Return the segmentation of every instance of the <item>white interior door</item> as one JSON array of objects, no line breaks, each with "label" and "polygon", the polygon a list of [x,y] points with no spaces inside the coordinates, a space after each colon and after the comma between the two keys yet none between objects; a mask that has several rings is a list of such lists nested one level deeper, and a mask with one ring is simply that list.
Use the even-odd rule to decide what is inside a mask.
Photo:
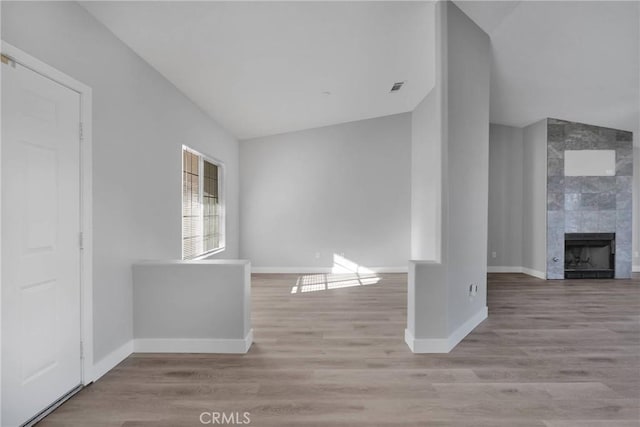
[{"label": "white interior door", "polygon": [[80,220],[80,94],[23,66],[2,63],[2,336],[2,423],[4,427],[19,426],[81,384],[80,246],[79,242]]}]

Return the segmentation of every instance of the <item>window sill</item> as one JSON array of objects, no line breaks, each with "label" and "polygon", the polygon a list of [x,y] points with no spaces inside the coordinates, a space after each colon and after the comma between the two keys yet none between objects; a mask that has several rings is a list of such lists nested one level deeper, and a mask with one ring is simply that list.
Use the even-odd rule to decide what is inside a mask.
[{"label": "window sill", "polygon": [[204,253],[196,257],[188,259],[182,259],[186,261],[192,260],[194,261],[201,260],[205,259],[213,255],[215,255],[225,251],[226,247],[222,247],[222,248],[215,249]]}]

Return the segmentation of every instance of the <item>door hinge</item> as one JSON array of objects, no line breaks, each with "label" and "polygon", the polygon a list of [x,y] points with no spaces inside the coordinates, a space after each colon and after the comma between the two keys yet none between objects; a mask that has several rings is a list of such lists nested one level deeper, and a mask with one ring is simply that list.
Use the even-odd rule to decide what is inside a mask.
[{"label": "door hinge", "polygon": [[84,137],[83,127],[83,123],[81,121],[79,124],[79,135],[80,141],[83,141]]},{"label": "door hinge", "polygon": [[14,68],[15,68],[15,62],[10,56],[3,54],[1,54],[0,57],[3,64],[9,65]]},{"label": "door hinge", "polygon": [[79,247],[81,250],[84,249],[84,239],[83,232],[79,232]]},{"label": "door hinge", "polygon": [[80,358],[82,359],[84,358],[84,354],[83,343],[84,342],[80,341]]}]

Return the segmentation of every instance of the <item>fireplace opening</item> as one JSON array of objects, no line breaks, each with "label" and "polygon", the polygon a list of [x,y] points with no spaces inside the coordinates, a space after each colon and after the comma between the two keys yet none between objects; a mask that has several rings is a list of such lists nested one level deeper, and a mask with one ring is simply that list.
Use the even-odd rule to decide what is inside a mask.
[{"label": "fireplace opening", "polygon": [[567,233],[565,236],[565,279],[572,279],[587,278],[596,279],[606,279],[615,277],[615,233]]}]

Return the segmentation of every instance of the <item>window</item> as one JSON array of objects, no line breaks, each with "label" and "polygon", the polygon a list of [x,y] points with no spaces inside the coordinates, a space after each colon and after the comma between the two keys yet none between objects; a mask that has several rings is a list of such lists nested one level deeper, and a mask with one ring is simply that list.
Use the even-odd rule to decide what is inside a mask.
[{"label": "window", "polygon": [[182,154],[183,158],[182,191],[182,259],[193,259],[212,254],[223,250],[225,245],[224,236],[224,207],[222,197],[222,178],[223,167],[221,163],[206,157],[190,148],[183,146]]}]

